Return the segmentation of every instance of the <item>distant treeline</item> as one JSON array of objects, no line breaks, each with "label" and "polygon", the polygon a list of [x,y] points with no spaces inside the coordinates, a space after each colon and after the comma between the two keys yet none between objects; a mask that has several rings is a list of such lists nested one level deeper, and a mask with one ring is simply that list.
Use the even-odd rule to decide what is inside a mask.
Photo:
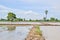
[{"label": "distant treeline", "polygon": [[[21,18],[17,18],[16,16],[17,15],[12,12],[9,12],[7,16],[7,19],[2,19],[4,18],[0,19],[0,21],[10,21],[14,22],[21,21],[33,22],[60,22],[60,20],[56,18],[51,17],[50,19],[46,19],[47,15],[46,17],[42,17],[44,18],[39,20],[35,19],[37,20],[33,20],[31,19],[27,20],[24,18],[25,19]],[[47,11],[46,10],[46,12],[47,12]]]}]

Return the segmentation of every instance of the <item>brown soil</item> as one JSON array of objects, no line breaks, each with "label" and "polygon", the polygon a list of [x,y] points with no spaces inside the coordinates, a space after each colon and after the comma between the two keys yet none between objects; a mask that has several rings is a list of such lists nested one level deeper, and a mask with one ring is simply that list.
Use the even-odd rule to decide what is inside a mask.
[{"label": "brown soil", "polygon": [[38,34],[37,34],[35,30],[36,30],[36,27],[34,27],[30,30],[29,34],[28,34],[26,39],[24,40],[45,40],[43,36]]}]

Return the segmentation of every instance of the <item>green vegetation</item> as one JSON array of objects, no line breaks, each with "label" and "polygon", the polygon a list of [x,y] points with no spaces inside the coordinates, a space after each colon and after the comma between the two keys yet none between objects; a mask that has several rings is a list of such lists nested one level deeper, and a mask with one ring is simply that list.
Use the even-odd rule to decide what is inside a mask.
[{"label": "green vegetation", "polygon": [[28,20],[24,18],[18,18],[15,16],[17,15],[12,12],[9,12],[7,16],[7,19],[5,19],[1,18],[0,21],[1,23],[1,21],[4,22],[4,21],[7,22],[5,21],[12,22],[18,22],[22,21],[25,22],[23,21],[28,22],[60,22],[60,20],[56,18],[52,17],[49,19],[47,19],[48,10],[45,10],[45,17],[42,18],[44,19],[36,20],[38,19],[34,20],[30,19]]},{"label": "green vegetation", "polygon": [[47,18],[48,10],[45,10],[45,14],[46,14],[45,20],[47,20]]},{"label": "green vegetation", "polygon": [[9,12],[7,17],[8,21],[14,21],[16,19],[16,15],[14,13],[10,12]]},{"label": "green vegetation", "polygon": [[41,31],[39,26],[36,26],[36,33],[42,36],[42,31]]}]

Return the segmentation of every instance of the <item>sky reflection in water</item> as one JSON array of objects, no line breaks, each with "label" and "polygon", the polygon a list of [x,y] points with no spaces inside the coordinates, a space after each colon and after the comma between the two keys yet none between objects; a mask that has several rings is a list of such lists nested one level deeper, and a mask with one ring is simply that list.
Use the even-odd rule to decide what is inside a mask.
[{"label": "sky reflection in water", "polygon": [[[0,40],[24,40],[26,37],[28,33],[32,27],[30,26],[17,26],[16,29],[11,31],[7,30],[9,28],[5,27],[0,27]],[[60,26],[42,26],[39,28],[41,28],[43,35],[44,36],[46,40],[60,40]]]}]

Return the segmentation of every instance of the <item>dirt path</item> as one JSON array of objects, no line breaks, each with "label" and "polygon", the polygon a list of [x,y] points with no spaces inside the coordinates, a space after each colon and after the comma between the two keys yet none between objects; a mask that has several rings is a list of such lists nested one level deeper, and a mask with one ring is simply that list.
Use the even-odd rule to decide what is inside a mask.
[{"label": "dirt path", "polygon": [[30,30],[29,34],[28,34],[26,39],[24,40],[45,40],[43,36],[42,37],[42,33],[38,32],[36,32],[36,27],[34,27]]}]

